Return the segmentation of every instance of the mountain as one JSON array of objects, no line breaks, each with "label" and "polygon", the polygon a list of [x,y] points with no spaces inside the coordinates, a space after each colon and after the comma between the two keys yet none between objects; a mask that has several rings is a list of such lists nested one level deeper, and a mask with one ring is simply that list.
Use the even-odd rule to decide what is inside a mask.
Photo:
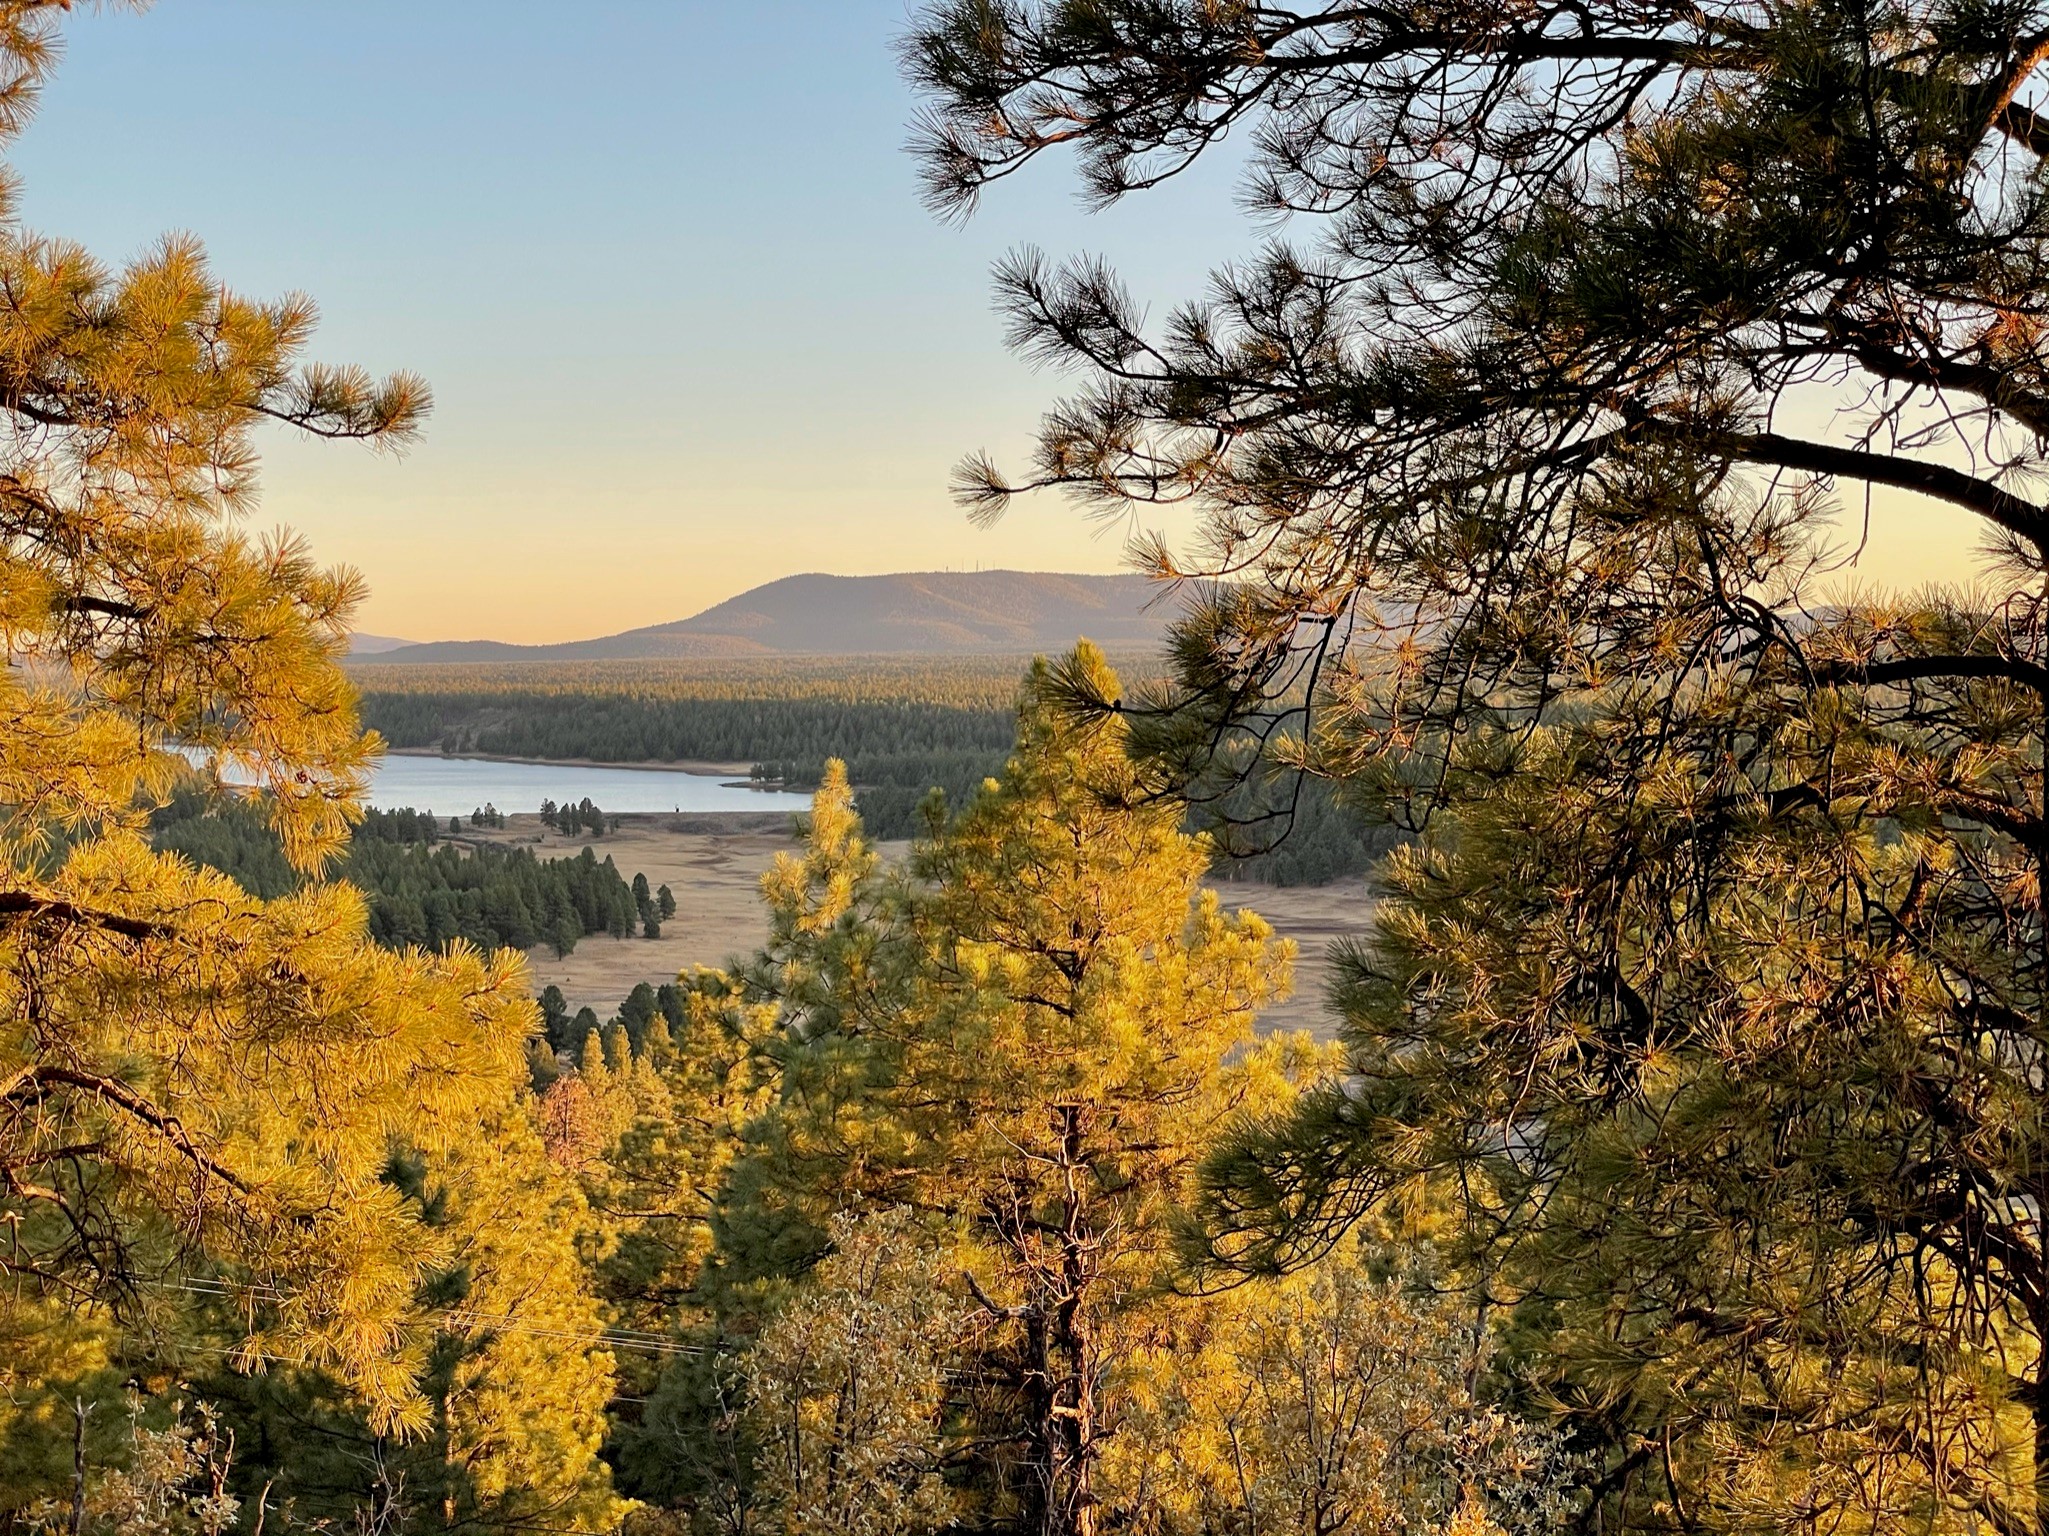
[{"label": "mountain", "polygon": [[357,632],[351,635],[348,655],[353,656],[380,655],[415,645],[413,641],[392,637]]},{"label": "mountain", "polygon": [[781,655],[1010,654],[1064,650],[1082,635],[1113,651],[1151,647],[1160,640],[1175,607],[1150,580],[1137,576],[988,571],[916,573],[854,577],[808,574],[772,581],[683,620],[586,641],[530,646],[484,641],[408,645],[376,656],[376,663],[477,663],[714,658]]}]

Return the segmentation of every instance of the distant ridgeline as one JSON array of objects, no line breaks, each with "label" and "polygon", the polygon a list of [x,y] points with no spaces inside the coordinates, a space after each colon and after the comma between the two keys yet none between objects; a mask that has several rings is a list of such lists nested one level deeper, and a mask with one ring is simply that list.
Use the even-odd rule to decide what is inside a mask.
[{"label": "distant ridgeline", "polygon": [[[355,666],[364,721],[395,747],[535,759],[586,759],[597,762],[709,762],[750,764],[753,776],[803,792],[815,788],[828,758],[845,760],[869,834],[888,840],[918,832],[917,808],[935,786],[957,804],[1000,767],[1014,737],[1014,711],[1025,661],[1017,657],[908,658],[882,657],[686,662],[535,663],[503,666]],[[1321,783],[1306,785],[1287,837],[1270,851],[1219,861],[1216,877],[1315,885],[1365,870],[1378,843],[1332,803]],[[1128,678],[1147,663],[1120,660]]]},{"label": "distant ridgeline", "polygon": [[[587,934],[629,936],[642,928],[642,905],[609,856],[600,861],[588,847],[575,857],[541,861],[528,849],[485,843],[471,850],[440,841],[439,827],[431,813],[370,811],[356,831],[350,849],[333,874],[357,886],[367,897],[372,938],[385,947],[419,946],[439,950],[463,939],[483,949],[548,945],[565,955]],[[217,803],[197,788],[182,791],[152,818],[152,840],[158,846],[228,874],[252,894],[268,899],[288,893],[299,883],[276,838],[255,809],[239,802]]]}]

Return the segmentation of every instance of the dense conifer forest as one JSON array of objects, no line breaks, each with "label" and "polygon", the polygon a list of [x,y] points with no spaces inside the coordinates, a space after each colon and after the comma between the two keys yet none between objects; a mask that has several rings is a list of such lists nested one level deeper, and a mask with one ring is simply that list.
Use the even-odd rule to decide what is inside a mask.
[{"label": "dense conifer forest", "polygon": [[[481,841],[470,845],[448,841],[432,812],[368,810],[334,876],[356,885],[368,899],[370,936],[384,947],[417,945],[437,952],[460,940],[485,951],[546,945],[565,955],[586,935],[629,936],[643,929],[643,907],[610,856],[600,859],[589,846],[575,857],[542,860],[529,849]],[[286,896],[304,883],[260,811],[242,802],[215,800],[196,788],[180,792],[152,817],[152,842],[161,850],[177,853],[232,877],[244,889],[267,900]]]},{"label": "dense conifer forest", "polygon": [[756,777],[805,791],[815,786],[827,758],[848,761],[878,835],[901,838],[915,830],[917,806],[933,786],[958,799],[1002,762],[1021,661],[976,658],[938,663],[899,659],[760,663],[544,665],[498,668],[359,668],[364,719],[394,746],[539,759],[745,763]]},{"label": "dense conifer forest", "polygon": [[[996,277],[1011,344],[1069,381],[1018,464],[965,459],[955,489],[979,516],[1052,489],[1134,528],[1142,567],[1199,594],[1142,692],[1087,643],[1030,667],[772,664],[367,680],[373,721],[429,749],[728,758],[816,791],[802,838],[759,880],[760,942],[725,963],[633,989],[613,1021],[531,988],[515,943],[659,929],[676,895],[585,851],[543,862],[478,806],[466,850],[429,810],[364,815],[377,753],[343,660],[366,588],[289,536],[246,533],[265,432],[404,447],[430,408],[423,380],[310,362],[311,300],[244,298],[179,234],[114,267],[19,223],[11,165],[0,186],[0,1536],[2045,1536],[2049,1531],[2049,502],[2049,5],[2043,0],[1409,0],[1282,7],[1211,0],[919,0],[899,38],[928,199],[960,216],[1043,155],[1095,206],[1145,194],[1228,142],[1244,199],[1275,225],[1172,310],[1137,298],[1102,260],[1012,256]],[[1378,849],[1372,896],[1342,891],[1323,1030],[1272,1028],[1298,958],[1265,920],[1218,898],[1208,819],[1293,878]],[[1985,540],[1976,586],[1843,594],[1841,528],[1860,488],[1909,492],[1917,532]],[[14,144],[82,6],[0,0],[0,143]],[[769,48],[743,86],[770,113],[804,89]],[[787,204],[815,228],[807,163],[790,165]],[[553,807],[556,828],[609,824],[589,803]]]},{"label": "dense conifer forest", "polygon": [[[845,703],[888,703],[906,700],[970,710],[1015,710],[1027,654],[947,657],[893,655],[511,663],[501,664],[378,665],[373,657],[349,662],[348,675],[366,695],[461,695],[479,710],[508,697],[628,697],[717,700],[808,700]],[[1120,658],[1141,679],[1157,669],[1153,657]]]}]

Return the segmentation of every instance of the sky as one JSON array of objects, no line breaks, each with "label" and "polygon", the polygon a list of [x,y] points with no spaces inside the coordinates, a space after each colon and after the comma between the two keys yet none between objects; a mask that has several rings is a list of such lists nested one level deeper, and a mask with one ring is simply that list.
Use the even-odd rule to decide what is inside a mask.
[{"label": "sky", "polygon": [[[413,639],[564,640],[665,622],[787,573],[993,568],[1119,570],[1125,535],[1050,497],[1020,502],[994,530],[973,528],[946,493],[952,464],[978,448],[1016,464],[1064,381],[1006,354],[988,283],[993,263],[1020,246],[1107,256],[1154,314],[1199,291],[1210,266],[1254,248],[1264,232],[1237,212],[1228,160],[1103,213],[1082,212],[1065,167],[1050,162],[996,190],[966,225],[941,224],[922,207],[904,140],[915,105],[893,67],[905,0],[556,0],[160,0],[151,11],[83,10],[67,23],[67,55],[11,160],[23,178],[26,222],[118,261],[171,229],[200,235],[223,282],[253,296],[309,291],[324,315],[313,356],[426,375],[437,400],[423,440],[400,458],[271,432],[256,527],[286,524],[371,582],[361,629]],[[1858,576],[1876,583],[1963,579],[1974,539],[1962,520],[1882,496]]]}]

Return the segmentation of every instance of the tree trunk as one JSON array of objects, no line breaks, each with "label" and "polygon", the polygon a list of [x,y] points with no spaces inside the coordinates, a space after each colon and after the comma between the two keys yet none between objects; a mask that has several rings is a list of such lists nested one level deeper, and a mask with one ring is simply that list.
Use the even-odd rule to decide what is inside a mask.
[{"label": "tree trunk", "polygon": [[1086,1104],[1061,1102],[1050,1107],[1055,1148],[1046,1160],[1059,1172],[1058,1219],[1041,1223],[1045,1192],[1028,1176],[1013,1182],[1010,1206],[996,1212],[999,1229],[1025,1274],[1026,1304],[1006,1314],[1021,1325],[1024,1336],[1019,1374],[1025,1469],[1017,1528],[1034,1536],[1097,1536],[1101,1519],[1092,1483],[1096,1455],[1096,1348],[1088,1310],[1096,1273],[1099,1234],[1089,1227],[1089,1167],[1084,1155],[1088,1121]]},{"label": "tree trunk", "polygon": [[[2037,1350],[2033,1400],[2030,1406],[2033,1426],[2034,1505],[2031,1524],[2038,1536],[2049,1536],[2049,1297],[2038,1284],[2031,1311]],[[2038,1046],[2049,1049],[2049,872],[2039,855],[2035,857],[2037,941],[2035,990]],[[2042,823],[2049,826],[2049,694],[2037,694],[2037,702],[2041,710],[2038,739],[2038,805]],[[2031,629],[2032,650],[2038,663],[2049,659],[2049,569],[2045,572]],[[2049,1218],[2049,1188],[2038,1174],[2034,1191],[2037,1254],[2049,1249],[2041,1235]]]},{"label": "tree trunk", "polygon": [[81,1536],[86,1510],[87,1484],[87,1459],[86,1442],[87,1422],[92,1410],[81,1397],[74,1399],[73,1409],[75,1422],[73,1495],[68,1525],[69,1536]]},{"label": "tree trunk", "polygon": [[1094,1277],[1094,1238],[1087,1226],[1088,1170],[1083,1154],[1087,1115],[1083,1104],[1070,1103],[1054,1106],[1065,1202],[1060,1240],[1060,1288],[1053,1310],[1049,1354],[1056,1373],[1052,1382],[1048,1436],[1051,1472],[1045,1536],[1096,1536],[1099,1515],[1091,1478],[1095,1456],[1095,1362],[1092,1332],[1084,1305]]},{"label": "tree trunk", "polygon": [[1019,1527],[1033,1536],[1049,1536],[1059,1528],[1055,1522],[1055,1456],[1052,1431],[1055,1399],[1047,1317],[1043,1308],[1035,1305],[1024,1308],[1025,1354],[1023,1377],[1027,1446],[1027,1473],[1023,1490],[1026,1504]]}]

